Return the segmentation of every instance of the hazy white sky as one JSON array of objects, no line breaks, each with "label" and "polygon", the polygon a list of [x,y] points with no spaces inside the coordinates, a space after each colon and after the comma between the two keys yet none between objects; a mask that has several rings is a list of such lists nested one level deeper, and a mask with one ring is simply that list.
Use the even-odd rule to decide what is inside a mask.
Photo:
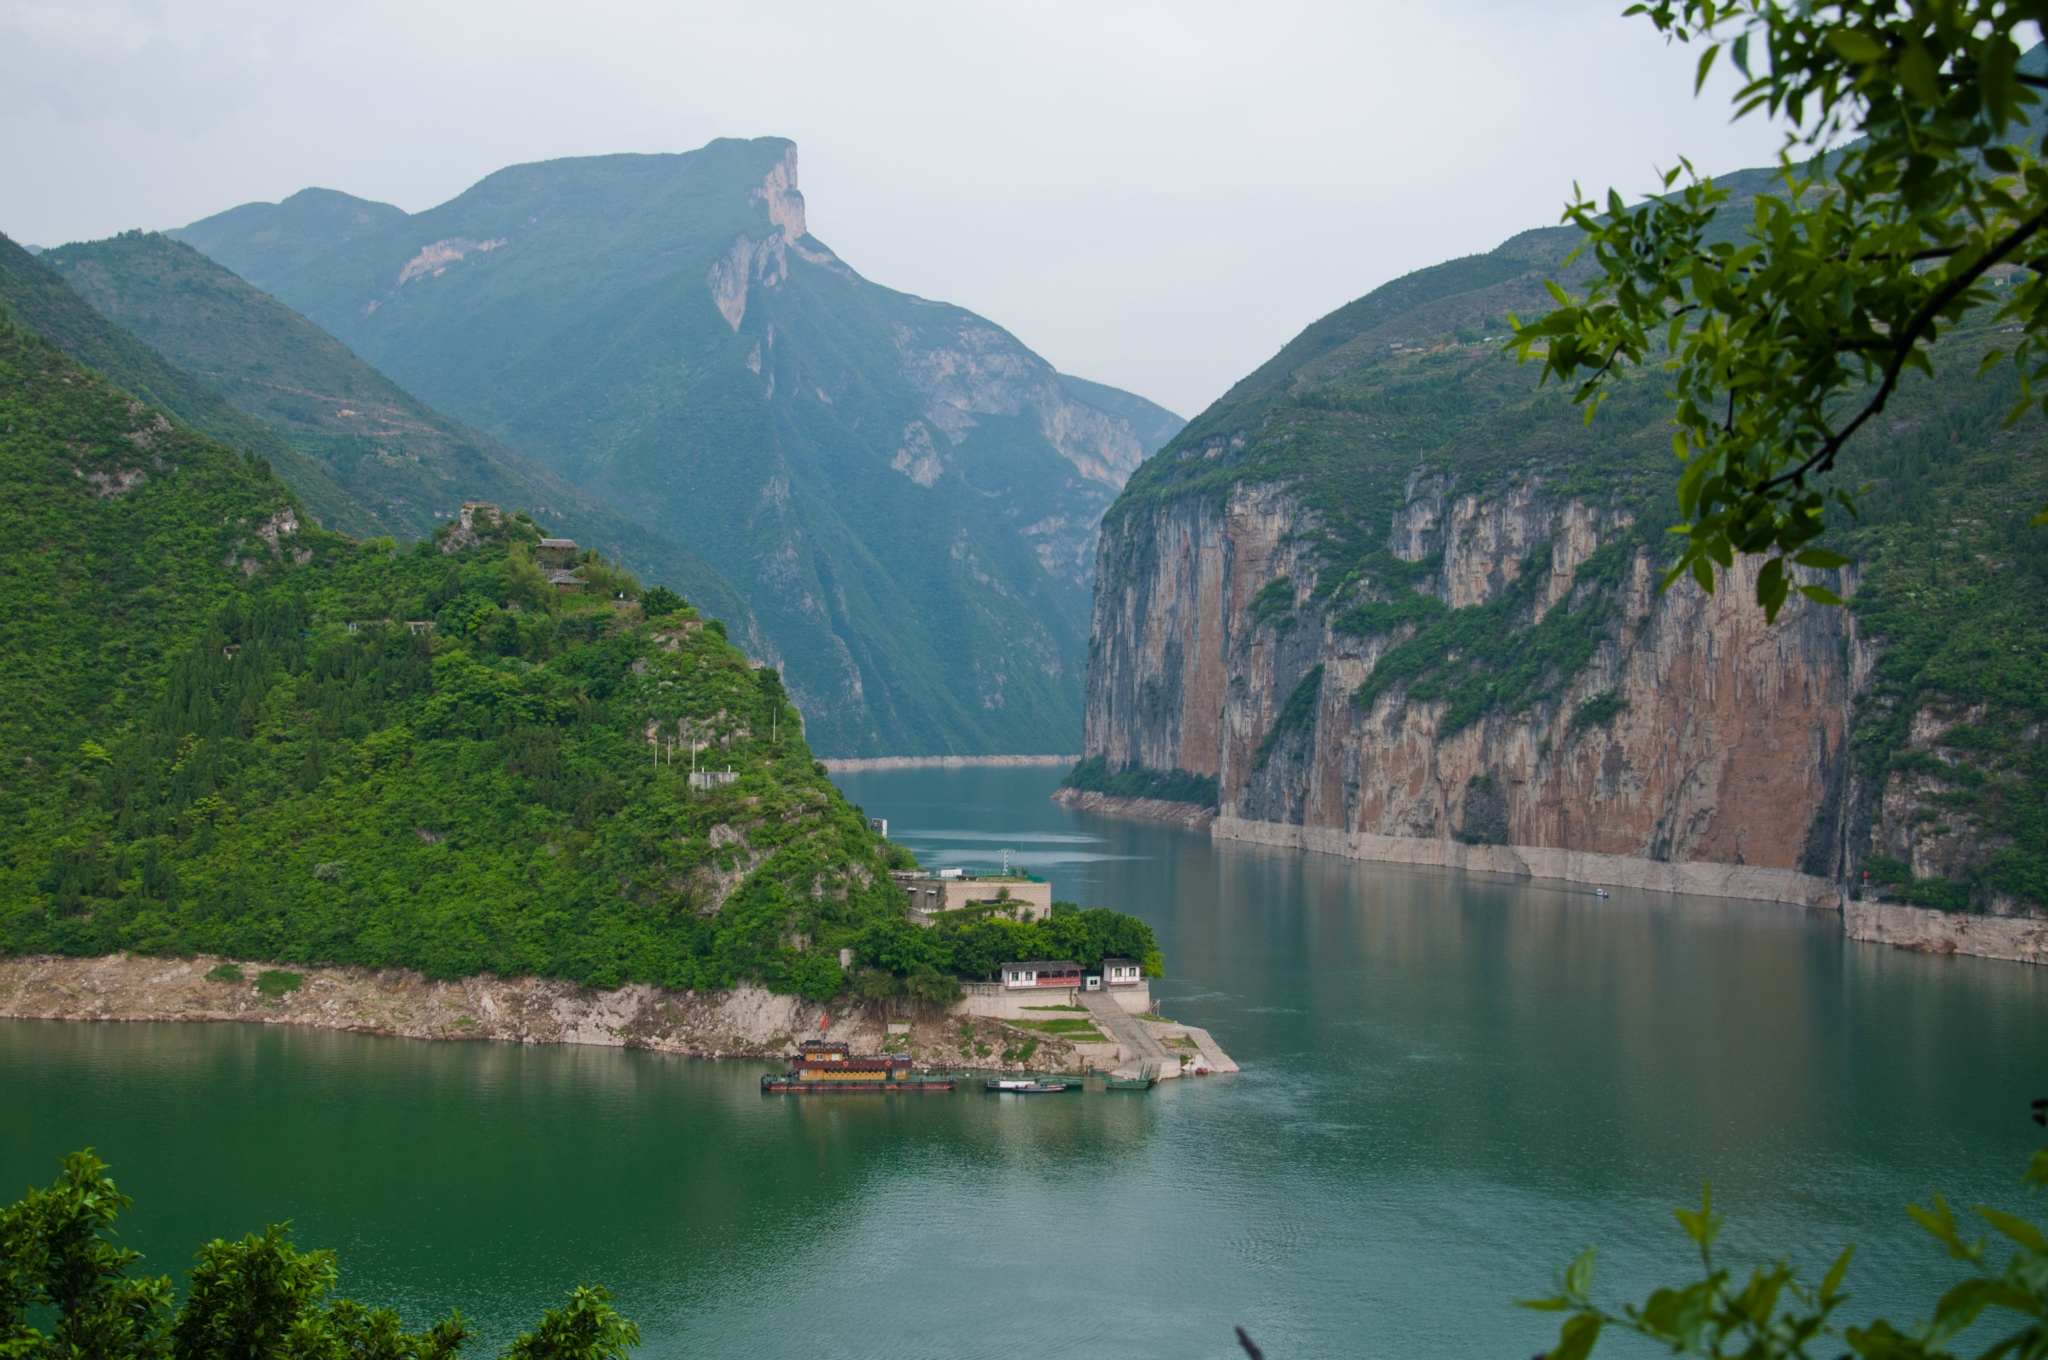
[{"label": "hazy white sky", "polygon": [[1358,3],[656,4],[536,1],[261,4],[230,0],[0,0],[0,231],[41,246],[181,223],[318,184],[420,211],[506,164],[590,153],[686,151],[720,135],[795,138],[812,232],[876,282],[965,305],[1005,326],[1063,370],[1131,389],[1191,417],[1313,319],[1411,269],[1492,247],[1516,231],[1553,222],[1572,181],[1640,191],[1681,152],[1709,170],[1767,162],[1777,133],[1758,119],[1730,126],[1725,86],[1692,99],[1690,52],[1668,49],[1644,20],[1618,18],[1626,0],[1446,0]]}]

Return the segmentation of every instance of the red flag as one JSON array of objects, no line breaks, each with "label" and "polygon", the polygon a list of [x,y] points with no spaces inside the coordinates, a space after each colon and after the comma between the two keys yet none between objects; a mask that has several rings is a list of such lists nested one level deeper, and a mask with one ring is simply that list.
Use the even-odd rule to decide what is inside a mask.
[{"label": "red flag", "polygon": [[821,1034],[827,1030],[829,1023],[829,1009],[821,1014]]}]

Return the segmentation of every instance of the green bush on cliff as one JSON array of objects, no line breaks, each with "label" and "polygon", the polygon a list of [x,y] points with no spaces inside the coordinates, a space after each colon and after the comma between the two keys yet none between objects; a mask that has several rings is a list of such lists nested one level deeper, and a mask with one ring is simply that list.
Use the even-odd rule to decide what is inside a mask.
[{"label": "green bush on cliff", "polygon": [[1212,809],[1218,808],[1217,780],[1214,775],[1202,775],[1179,769],[1161,771],[1133,765],[1111,771],[1105,756],[1097,755],[1082,761],[1062,780],[1061,787],[1125,798],[1140,798],[1189,803]]}]

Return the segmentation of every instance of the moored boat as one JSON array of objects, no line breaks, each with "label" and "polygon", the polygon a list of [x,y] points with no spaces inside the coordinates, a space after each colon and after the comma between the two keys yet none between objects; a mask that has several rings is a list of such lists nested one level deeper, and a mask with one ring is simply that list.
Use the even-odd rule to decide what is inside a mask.
[{"label": "moored boat", "polygon": [[991,1092],[1025,1094],[1053,1093],[1081,1089],[1081,1082],[1056,1079],[989,1077],[985,1083],[985,1088]]},{"label": "moored boat", "polygon": [[892,1054],[867,1057],[851,1055],[845,1045],[816,1040],[805,1042],[789,1072],[763,1075],[761,1085],[764,1093],[802,1092],[807,1093],[925,1091],[951,1091],[956,1080],[915,1072],[908,1054]]},{"label": "moored boat", "polygon": [[1104,1073],[1106,1090],[1145,1090],[1155,1085],[1159,1077],[1159,1064],[1151,1062],[1141,1063],[1136,1075],[1128,1076],[1120,1076],[1113,1073]]}]

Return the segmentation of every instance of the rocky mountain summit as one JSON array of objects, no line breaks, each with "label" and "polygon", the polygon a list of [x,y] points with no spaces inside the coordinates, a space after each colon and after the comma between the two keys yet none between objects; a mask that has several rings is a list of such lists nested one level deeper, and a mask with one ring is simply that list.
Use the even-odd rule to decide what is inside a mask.
[{"label": "rocky mountain summit", "polygon": [[1178,418],[1130,394],[1064,377],[1001,327],[964,309],[890,290],[864,278],[809,232],[792,142],[722,140],[685,155],[593,157],[508,167],[440,206],[415,215],[321,189],[232,210],[171,233],[304,313],[400,384],[705,558],[744,595],[777,653],[818,750],[835,756],[1070,751],[1078,736],[1096,525],[1133,470],[1181,426]]}]

